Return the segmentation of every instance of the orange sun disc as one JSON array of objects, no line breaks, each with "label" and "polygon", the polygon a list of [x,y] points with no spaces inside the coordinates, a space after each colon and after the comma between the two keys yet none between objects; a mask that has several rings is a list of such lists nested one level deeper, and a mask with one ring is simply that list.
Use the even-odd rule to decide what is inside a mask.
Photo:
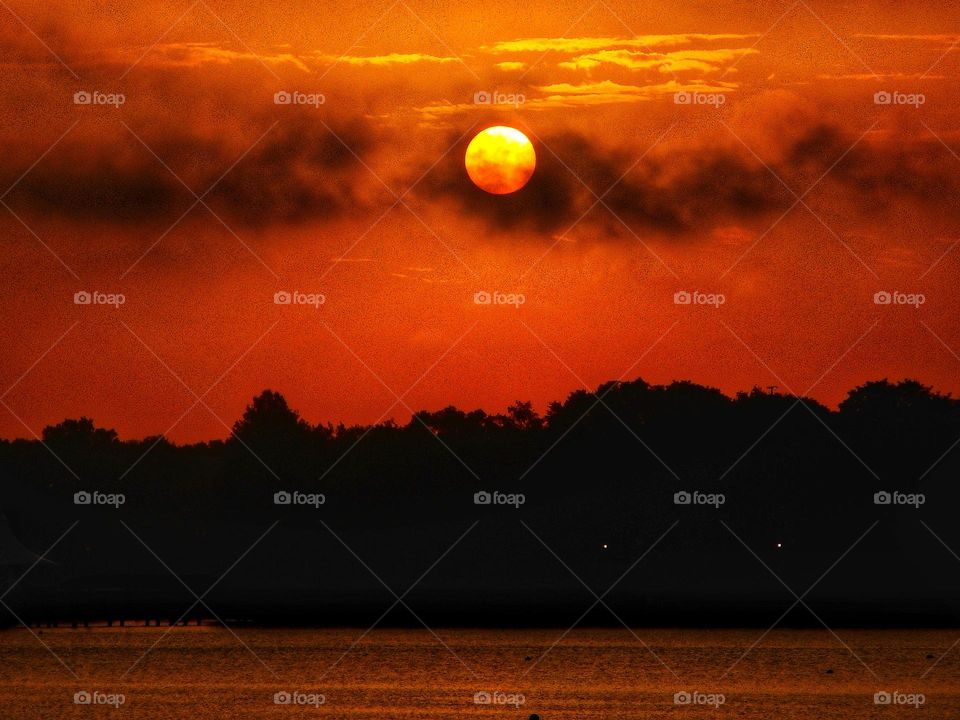
[{"label": "orange sun disc", "polygon": [[523,188],[530,179],[535,169],[536,157],[532,143],[521,131],[505,126],[494,126],[481,131],[470,141],[465,156],[465,166],[470,179],[480,188],[491,194],[508,194]]}]

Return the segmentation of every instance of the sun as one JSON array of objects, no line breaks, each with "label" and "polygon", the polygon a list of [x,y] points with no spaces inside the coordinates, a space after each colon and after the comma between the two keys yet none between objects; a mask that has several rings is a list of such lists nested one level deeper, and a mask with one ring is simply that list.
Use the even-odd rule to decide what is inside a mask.
[{"label": "sun", "polygon": [[472,139],[467,148],[464,161],[468,175],[475,185],[489,193],[499,195],[512,193],[524,187],[530,179],[536,166],[536,155],[532,144],[525,134],[514,128],[503,126],[493,126],[480,132]]}]

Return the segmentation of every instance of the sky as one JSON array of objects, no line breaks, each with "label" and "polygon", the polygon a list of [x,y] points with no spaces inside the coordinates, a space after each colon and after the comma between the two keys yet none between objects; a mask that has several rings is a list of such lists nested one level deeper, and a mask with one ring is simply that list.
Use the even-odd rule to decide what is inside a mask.
[{"label": "sky", "polygon": [[[177,443],[225,437],[252,397],[266,387],[278,391],[311,423],[371,423],[453,405],[499,413],[516,400],[531,400],[540,411],[572,391],[615,379],[690,380],[731,392],[770,385],[835,406],[856,385],[872,379],[913,377],[944,392],[960,392],[960,326],[958,316],[960,133],[958,129],[959,9],[941,3],[711,2],[380,2],[281,7],[265,2],[33,2],[5,0],[0,15],[4,100],[0,105],[0,304],[0,437],[33,437],[64,418],[85,416],[129,439],[163,434]],[[489,195],[473,185],[462,166],[466,146],[477,132],[495,124],[517,128],[533,142],[538,164],[529,184],[512,195]]]}]

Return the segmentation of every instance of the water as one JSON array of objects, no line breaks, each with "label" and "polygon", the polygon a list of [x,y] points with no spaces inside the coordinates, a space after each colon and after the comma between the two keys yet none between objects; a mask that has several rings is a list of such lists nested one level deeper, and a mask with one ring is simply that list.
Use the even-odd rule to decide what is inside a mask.
[{"label": "water", "polygon": [[[923,693],[922,718],[953,718],[960,712],[960,646],[951,648],[960,630],[881,631],[837,630],[838,639],[825,630],[775,630],[749,651],[764,630],[648,630],[604,629],[574,630],[561,639],[564,630],[435,630],[375,630],[363,636],[364,629],[268,629],[205,627],[43,629],[36,638],[23,628],[0,631],[0,715],[4,720],[107,717],[205,720],[209,718],[522,718],[538,712],[544,720],[720,717],[821,720],[828,718],[916,718],[914,705],[875,705],[875,692],[904,693],[896,699],[920,701],[905,695]],[[274,694],[286,692],[309,705],[275,705]],[[509,703],[475,704],[476,693],[496,693]],[[73,703],[77,692],[99,693],[93,706]],[[702,693],[689,705],[675,704],[676,693]]]}]

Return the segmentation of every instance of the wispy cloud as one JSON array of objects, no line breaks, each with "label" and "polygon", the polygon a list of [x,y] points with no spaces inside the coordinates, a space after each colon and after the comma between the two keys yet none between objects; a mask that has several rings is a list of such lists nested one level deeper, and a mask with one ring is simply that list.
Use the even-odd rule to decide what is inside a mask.
[{"label": "wispy cloud", "polygon": [[707,73],[722,71],[729,64],[737,62],[746,55],[758,55],[758,50],[751,48],[737,48],[685,50],[664,53],[637,51],[622,48],[605,50],[579,55],[569,60],[558,63],[561,68],[577,70],[588,70],[604,65],[612,65],[634,70],[645,70],[654,69],[664,73],[698,72]]},{"label": "wispy cloud", "polygon": [[658,84],[642,85],[626,85],[607,80],[577,84],[565,83],[557,83],[538,87],[537,90],[545,94],[544,101],[555,106],[568,105],[588,105],[605,104],[613,102],[632,102],[646,100],[682,91],[691,92],[719,93],[737,90],[737,84],[730,82],[709,83],[701,81],[683,83],[673,80]]},{"label": "wispy cloud", "polygon": [[217,64],[224,65],[241,62],[256,62],[274,66],[289,65],[309,73],[309,68],[302,58],[289,52],[269,52],[257,53],[247,50],[238,50],[215,43],[201,42],[159,43],[142,62],[148,65],[174,67],[197,67],[207,64]]},{"label": "wispy cloud", "polygon": [[946,79],[946,76],[928,74],[920,72],[907,73],[896,72],[892,73],[856,73],[834,74],[822,73],[815,76],[816,80],[839,80],[843,81],[854,80],[870,81],[875,83],[879,80],[941,80]]},{"label": "wispy cloud", "polygon": [[853,37],[860,38],[891,41],[914,41],[927,42],[941,44],[950,44],[960,40],[960,35],[956,34],[879,34],[857,33]]},{"label": "wispy cloud", "polygon": [[[736,91],[739,85],[732,82],[708,82],[701,80],[690,82],[682,82],[672,79],[666,82],[642,85],[624,84],[609,80],[604,80],[579,83],[556,83],[533,87],[530,92],[538,94],[526,97],[523,107],[530,110],[592,106],[644,102],[681,92],[724,93]],[[414,109],[428,119],[434,119],[464,114],[489,111],[490,105],[467,103],[453,103],[443,101]]]},{"label": "wispy cloud", "polygon": [[381,67],[395,65],[410,65],[418,63],[444,64],[462,62],[459,58],[451,56],[438,56],[420,53],[388,53],[390,54],[368,56],[350,55],[339,56],[326,54],[313,56],[317,59],[326,62],[336,62],[353,66],[370,66]]},{"label": "wispy cloud", "polygon": [[518,39],[481,46],[481,51],[493,54],[501,54],[531,52],[552,52],[579,53],[606,49],[625,48],[649,49],[656,47],[672,47],[701,42],[709,42],[735,40],[747,40],[759,37],[755,34],[726,34],[684,33],[684,34],[650,35],[626,38],[610,37],[550,38],[543,37]]}]

